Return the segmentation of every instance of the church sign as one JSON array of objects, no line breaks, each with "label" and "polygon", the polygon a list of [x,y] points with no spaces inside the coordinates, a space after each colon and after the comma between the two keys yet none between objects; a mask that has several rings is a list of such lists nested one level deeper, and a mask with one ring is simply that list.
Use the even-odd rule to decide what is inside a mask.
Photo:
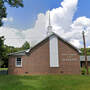
[{"label": "church sign", "polygon": [[61,55],[65,57],[61,60],[64,61],[77,61],[77,57],[76,59],[77,54],[63,54]]}]

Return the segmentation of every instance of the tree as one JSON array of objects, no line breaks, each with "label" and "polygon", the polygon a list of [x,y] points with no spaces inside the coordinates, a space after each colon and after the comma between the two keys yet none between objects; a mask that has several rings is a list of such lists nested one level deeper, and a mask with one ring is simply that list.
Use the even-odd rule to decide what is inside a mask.
[{"label": "tree", "polygon": [[[6,11],[7,13],[6,9],[7,11],[5,4],[7,3],[11,6],[9,7],[14,7],[18,8],[19,7],[23,7],[23,0],[0,0],[0,26],[4,25],[3,24],[3,20],[2,22],[3,18],[6,18],[7,16],[7,15]],[[5,61],[8,59],[7,53],[10,52],[9,48],[5,47],[4,42],[4,37],[2,37],[4,36],[0,37],[0,66],[4,63],[2,62],[7,63],[9,61]],[[8,52],[8,50],[9,50],[9,51]]]},{"label": "tree", "polygon": [[5,52],[4,41],[4,37],[2,37],[4,36],[0,37],[0,67],[3,63],[2,64],[3,61],[3,57],[5,56]]},{"label": "tree", "polygon": [[5,3],[7,3],[12,7],[16,7],[16,8],[20,7],[18,6],[23,7],[23,0],[0,0],[0,26],[4,25],[3,24],[2,19],[7,17],[6,8]]},{"label": "tree", "polygon": [[4,61],[2,59],[0,62],[0,69],[1,67],[4,63]]},{"label": "tree", "polygon": [[25,50],[30,48],[30,44],[26,41],[22,46],[22,49]]},{"label": "tree", "polygon": [[4,44],[4,37],[0,37],[0,67],[8,67],[8,54],[20,51],[25,50],[30,48],[30,44],[26,41],[22,46],[23,47],[17,47],[17,48],[12,46],[8,46]]},{"label": "tree", "polygon": [[[87,52],[88,57],[90,54],[90,48],[86,48]],[[84,55],[84,48],[79,49],[81,50],[81,55]]]}]

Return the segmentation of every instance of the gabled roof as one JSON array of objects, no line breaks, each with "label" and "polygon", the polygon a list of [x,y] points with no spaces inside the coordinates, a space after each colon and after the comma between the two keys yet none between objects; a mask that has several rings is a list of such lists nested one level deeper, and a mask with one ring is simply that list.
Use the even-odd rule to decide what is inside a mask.
[{"label": "gabled roof", "polygon": [[30,52],[30,50],[31,50],[35,47],[41,43],[45,40],[49,38],[50,36],[55,35],[60,39],[69,45],[79,53],[81,53],[81,51],[70,43],[66,41],[66,40],[62,38],[57,34],[53,32],[53,33],[49,35],[42,40],[40,41],[35,45],[29,49],[27,50],[17,52],[9,54],[10,55],[25,55],[25,54]]},{"label": "gabled roof", "polygon": [[26,54],[29,50],[30,49],[21,51],[18,52],[10,53],[9,56],[14,55],[15,56],[19,56],[26,55]]},{"label": "gabled roof", "polygon": [[53,35],[55,35],[60,39],[69,45],[73,48],[80,53],[82,52],[76,47],[70,43],[68,41],[64,39],[54,32],[53,33],[49,35],[39,42],[30,49],[30,50],[34,48],[35,47],[48,38]]}]

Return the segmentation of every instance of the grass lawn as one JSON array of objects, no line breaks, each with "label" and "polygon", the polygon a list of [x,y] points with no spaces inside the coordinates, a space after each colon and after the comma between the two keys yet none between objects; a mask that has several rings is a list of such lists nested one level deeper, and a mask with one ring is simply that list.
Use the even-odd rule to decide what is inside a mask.
[{"label": "grass lawn", "polygon": [[0,72],[2,70],[8,70],[8,68],[0,68]]},{"label": "grass lawn", "polygon": [[0,90],[90,90],[90,76],[70,75],[46,75],[30,76],[21,76],[5,75],[0,75]]}]

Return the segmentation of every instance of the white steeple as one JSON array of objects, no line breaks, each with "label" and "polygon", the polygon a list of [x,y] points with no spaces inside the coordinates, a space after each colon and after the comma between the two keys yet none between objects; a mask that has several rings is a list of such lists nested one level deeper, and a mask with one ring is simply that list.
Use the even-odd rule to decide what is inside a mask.
[{"label": "white steeple", "polygon": [[48,31],[47,30],[47,35],[50,35],[52,32],[51,20],[50,15],[50,10],[49,13],[49,26],[47,27]]}]

